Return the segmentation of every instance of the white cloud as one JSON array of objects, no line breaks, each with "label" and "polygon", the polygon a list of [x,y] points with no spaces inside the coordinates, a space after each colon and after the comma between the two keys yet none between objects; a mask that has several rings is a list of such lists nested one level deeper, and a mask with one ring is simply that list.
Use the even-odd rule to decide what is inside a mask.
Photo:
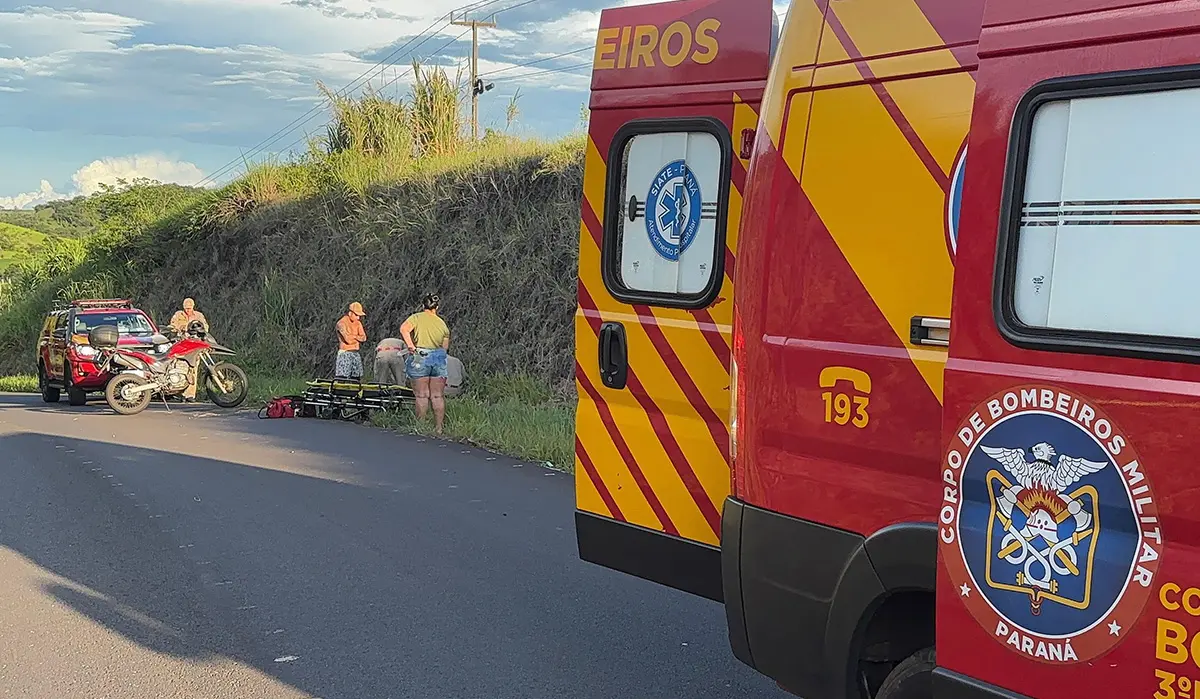
[{"label": "white cloud", "polygon": [[104,184],[115,185],[119,179],[130,181],[141,177],[166,183],[193,185],[204,179],[204,173],[193,163],[175,160],[156,154],[146,154],[120,157],[113,157],[96,160],[81,168],[72,176],[75,192],[84,195],[89,195],[99,192]]},{"label": "white cloud", "polygon": [[193,163],[172,159],[164,155],[151,153],[145,154],[97,159],[77,170],[72,176],[72,187],[69,193],[59,193],[48,180],[42,180],[38,190],[0,198],[0,209],[29,208],[54,200],[96,194],[102,190],[102,185],[116,186],[119,180],[129,182],[141,178],[186,185],[194,185],[203,180],[205,173]]},{"label": "white cloud", "polygon": [[[386,54],[468,0],[59,0],[0,1],[0,131],[30,129],[42,135],[71,134],[73,142],[135,140],[137,145],[88,147],[87,158],[65,148],[54,155],[54,166],[36,172],[58,186],[0,199],[3,207],[82,193],[90,181],[84,171],[103,173],[119,169],[114,162],[99,161],[66,176],[94,153],[136,153],[162,149],[178,155],[181,140],[188,157],[213,172],[238,148],[245,152],[299,119],[300,124],[249,156],[252,160],[303,142],[306,133],[321,133],[328,117],[315,84],[319,80],[336,89],[356,79]],[[496,88],[481,105],[484,126],[502,119],[507,98],[520,86],[523,123],[542,135],[564,132],[577,124],[578,103],[586,98],[590,69],[552,72],[590,60],[599,5],[617,4],[623,0],[546,0],[499,16],[499,28],[480,31],[481,69],[495,73]],[[397,63],[370,82],[389,97],[408,92],[409,48],[390,58]],[[13,192],[31,185],[20,172],[50,161],[50,155],[9,167],[3,190]],[[446,27],[414,51],[424,58],[461,34],[463,27]],[[462,61],[469,52],[469,36],[448,45],[432,63]],[[583,52],[519,69],[515,65],[583,47]],[[217,163],[196,150],[195,145],[223,152]],[[157,177],[199,180],[191,171]],[[520,0],[501,0],[496,7],[519,4]]]},{"label": "white cloud", "polygon": [[7,197],[0,197],[0,208],[7,209],[13,209],[30,208],[57,199],[64,197],[57,193],[51,183],[43,179],[38,190]]},{"label": "white cloud", "polygon": [[13,56],[44,55],[65,50],[102,50],[110,48],[131,37],[135,29],[144,26],[144,21],[111,13],[70,10],[56,10],[44,7],[34,7],[15,12],[0,12],[0,36],[4,36],[4,45],[0,52]]}]

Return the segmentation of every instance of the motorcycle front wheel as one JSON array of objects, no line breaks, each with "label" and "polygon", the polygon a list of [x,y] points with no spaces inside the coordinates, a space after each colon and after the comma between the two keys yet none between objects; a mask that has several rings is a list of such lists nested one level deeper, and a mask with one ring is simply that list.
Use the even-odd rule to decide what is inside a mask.
[{"label": "motorcycle front wheel", "polygon": [[146,409],[152,400],[152,391],[143,391],[130,394],[128,390],[148,384],[144,378],[131,374],[121,374],[111,379],[105,389],[105,395],[108,405],[117,413],[123,415],[131,415],[139,413]]},{"label": "motorcycle front wheel", "polygon": [[[222,408],[236,408],[244,402],[248,393],[248,380],[244,371],[239,367],[231,363],[225,362],[214,366],[211,372],[206,375],[206,390],[213,403]],[[221,384],[229,385],[230,391],[222,390]]]}]

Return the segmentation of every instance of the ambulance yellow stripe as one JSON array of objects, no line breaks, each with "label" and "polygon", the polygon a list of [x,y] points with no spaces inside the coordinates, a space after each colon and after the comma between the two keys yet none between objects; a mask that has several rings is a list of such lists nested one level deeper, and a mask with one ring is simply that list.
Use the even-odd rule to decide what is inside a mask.
[{"label": "ambulance yellow stripe", "polygon": [[[623,509],[612,510],[601,495],[599,488],[593,481],[591,475],[595,468],[595,464],[590,459],[590,454],[586,465],[578,452],[575,457],[575,467],[576,505],[577,509],[615,519],[626,521]],[[609,497],[613,497],[610,490],[605,489]]]},{"label": "ambulance yellow stripe", "polygon": [[[949,316],[953,269],[942,235],[943,219],[946,193],[934,179],[873,87],[862,84],[815,91],[801,185],[847,260],[909,353],[911,359],[936,397],[941,401],[944,355],[931,361],[927,352],[916,352],[909,344],[909,326],[913,315]],[[821,60],[846,62],[851,56],[831,30],[823,36]],[[862,231],[878,231],[880,235],[863,235]],[[921,269],[920,276],[911,275],[913,269]],[[829,69],[845,71],[845,65]]]},{"label": "ambulance yellow stripe", "polygon": [[[626,324],[630,368],[636,373],[662,413],[668,427],[711,502],[716,506],[721,503],[729,488],[729,472],[722,456],[708,434],[706,425],[687,400],[641,323]],[[605,399],[639,464],[671,464],[671,459],[649,417],[629,390],[613,391],[603,389]],[[715,544],[717,537],[677,473],[672,468],[644,468],[643,472],[682,536]],[[581,241],[580,267],[599,269],[599,249],[589,236]],[[590,293],[602,315],[607,319],[608,313],[623,308],[607,296],[600,281],[594,282],[601,293]]]},{"label": "ambulance yellow stripe", "polygon": [[[823,12],[815,2],[801,0],[792,3],[785,20],[777,50],[766,88],[766,95],[786,95],[797,89],[807,88],[823,30]],[[761,117],[762,127],[777,150],[780,146],[787,104],[787,100],[779,99],[765,100]]]},{"label": "ambulance yellow stripe", "polygon": [[[663,528],[648,499],[640,490],[633,474],[621,455],[600,414],[596,403],[586,399],[589,393],[577,384],[577,394],[580,398],[576,413],[576,434],[591,459],[598,476],[628,521],[653,529]],[[598,366],[598,346],[594,333],[581,313],[577,313],[575,321],[577,342],[576,356],[579,366],[589,377],[590,384],[594,387],[601,385],[595,374]],[[577,481],[582,472],[577,467]]]},{"label": "ambulance yellow stripe", "polygon": [[[714,330],[713,324],[702,326],[693,313],[676,309],[640,308],[630,314],[630,307],[615,300],[605,291],[600,273],[600,231],[587,231],[589,221],[598,227],[602,219],[607,168],[594,142],[589,139],[585,164],[584,193],[585,218],[580,251],[581,283],[602,318],[637,320],[626,325],[631,367],[652,399],[665,429],[656,430],[646,408],[630,391],[605,391],[605,399],[639,464],[672,464],[665,444],[675,445],[704,493],[690,492],[680,474],[669,468],[647,468],[642,471],[683,537],[717,544],[717,531],[698,506],[697,496],[707,502],[711,512],[717,512],[729,488],[729,473],[726,459],[713,432],[718,427],[720,443],[727,442],[724,416],[728,411],[728,383],[726,369],[703,340],[702,329]],[[720,302],[715,310],[732,305],[731,299]],[[672,371],[668,357],[683,371]],[[699,392],[699,404],[695,393],[689,398],[687,390]],[[719,314],[732,319],[731,309]],[[579,353],[581,363],[590,360]],[[735,203],[740,211],[740,192]],[[707,422],[700,409],[709,415]]]},{"label": "ambulance yellow stripe", "polygon": [[[834,3],[831,10],[850,36],[862,56],[876,56],[921,50],[916,53],[871,60],[868,65],[876,78],[884,79],[897,75],[916,75],[961,69],[960,64],[950,49],[936,48],[944,42],[918,6],[911,0],[857,0],[851,3]],[[973,101],[975,81],[969,73],[961,71],[932,78],[909,78],[887,82],[886,90],[948,176],[960,148]]]}]

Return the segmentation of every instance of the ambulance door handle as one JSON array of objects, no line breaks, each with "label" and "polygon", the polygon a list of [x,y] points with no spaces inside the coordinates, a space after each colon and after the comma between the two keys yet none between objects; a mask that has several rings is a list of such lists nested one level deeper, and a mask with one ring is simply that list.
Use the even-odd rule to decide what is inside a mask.
[{"label": "ambulance door handle", "polygon": [[938,317],[916,316],[910,320],[910,342],[914,345],[921,345],[947,347],[949,343],[950,319]]},{"label": "ambulance door handle", "polygon": [[599,334],[599,354],[600,372],[602,383],[609,388],[619,390],[626,388],[628,369],[627,358],[627,340],[624,325],[614,322],[606,322],[601,326]]}]

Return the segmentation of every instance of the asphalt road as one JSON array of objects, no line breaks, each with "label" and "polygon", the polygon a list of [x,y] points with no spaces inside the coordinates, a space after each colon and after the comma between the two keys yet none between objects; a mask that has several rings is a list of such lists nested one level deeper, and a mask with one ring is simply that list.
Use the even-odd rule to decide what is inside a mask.
[{"label": "asphalt road", "polygon": [[572,477],[515,460],[436,441],[404,437],[353,424],[308,420],[259,420],[250,413],[221,413],[210,407],[153,407],[138,417],[117,416],[98,403],[82,408],[43,405],[33,396],[0,395],[0,697],[274,697],[480,699],[593,697],[641,699],[784,698],[773,684],[739,664],[728,650],[722,606],[578,561],[574,546]]}]

